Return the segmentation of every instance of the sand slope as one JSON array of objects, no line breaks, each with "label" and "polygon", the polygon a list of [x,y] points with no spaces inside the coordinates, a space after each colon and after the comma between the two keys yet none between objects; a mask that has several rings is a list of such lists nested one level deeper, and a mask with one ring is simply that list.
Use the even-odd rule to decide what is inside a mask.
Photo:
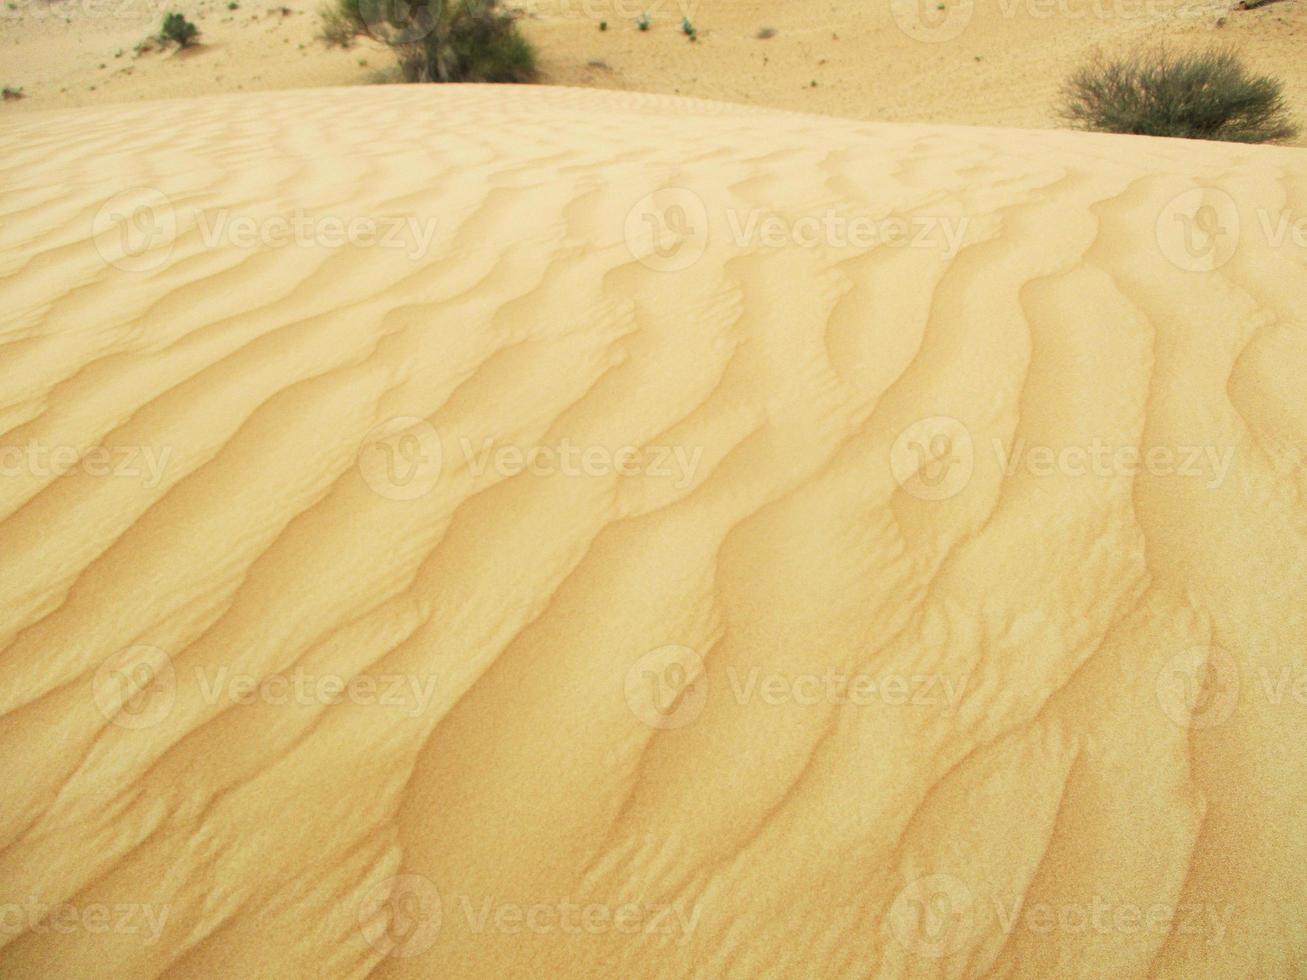
[{"label": "sand slope", "polygon": [[0,528],[0,973],[6,976],[878,977],[883,976],[1287,977],[1303,972],[1307,761],[1306,605],[1307,251],[1293,224],[1307,214],[1303,151],[1049,133],[873,125],[662,98],[569,90],[428,87],[294,92],[19,115],[1,123],[0,274],[4,287]]}]

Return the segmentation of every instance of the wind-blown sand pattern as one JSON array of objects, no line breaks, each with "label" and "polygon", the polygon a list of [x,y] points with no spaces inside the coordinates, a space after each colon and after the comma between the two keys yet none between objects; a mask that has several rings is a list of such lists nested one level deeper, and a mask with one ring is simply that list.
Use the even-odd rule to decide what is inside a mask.
[{"label": "wind-blown sand pattern", "polygon": [[25,114],[3,120],[0,525],[0,973],[7,977],[899,977],[1290,977],[1307,966],[1307,680],[1307,479],[1306,306],[1307,153],[1123,137],[860,123],[656,97],[559,89],[395,87],[294,92]]}]

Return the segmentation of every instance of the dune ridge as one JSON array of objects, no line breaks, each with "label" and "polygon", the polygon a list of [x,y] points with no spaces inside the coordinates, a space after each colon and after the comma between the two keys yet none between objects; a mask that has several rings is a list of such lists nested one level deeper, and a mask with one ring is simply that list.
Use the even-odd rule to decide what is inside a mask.
[{"label": "dune ridge", "polygon": [[[1293,235],[1307,209],[1305,151],[1079,134],[864,123],[648,95],[549,88],[442,86],[303,91],[30,113],[1,120],[0,276],[5,286],[0,502],[0,972],[7,976],[1296,976],[1307,959],[1304,892],[1307,413],[1307,249]],[[94,928],[85,912],[103,907],[120,927]]]}]

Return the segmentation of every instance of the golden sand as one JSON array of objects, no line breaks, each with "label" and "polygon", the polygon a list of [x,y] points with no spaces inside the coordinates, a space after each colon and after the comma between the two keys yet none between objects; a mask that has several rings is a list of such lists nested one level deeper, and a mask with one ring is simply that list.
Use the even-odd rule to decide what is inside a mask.
[{"label": "golden sand", "polygon": [[3,977],[1293,977],[1305,963],[1307,445],[1307,152],[1124,137],[863,123],[659,97],[562,89],[447,86],[328,89],[8,115],[2,119],[0,529],[0,968]]}]

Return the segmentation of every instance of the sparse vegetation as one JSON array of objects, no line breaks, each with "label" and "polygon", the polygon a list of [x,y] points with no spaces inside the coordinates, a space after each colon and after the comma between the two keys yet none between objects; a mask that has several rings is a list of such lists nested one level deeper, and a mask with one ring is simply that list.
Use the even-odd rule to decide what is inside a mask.
[{"label": "sparse vegetation", "polygon": [[164,15],[159,38],[162,42],[176,43],[179,48],[185,48],[192,44],[199,33],[199,29],[179,12],[171,12]]},{"label": "sparse vegetation", "polygon": [[684,16],[681,25],[682,33],[686,35],[691,41],[697,40],[697,31],[687,16]]},{"label": "sparse vegetation", "polygon": [[777,33],[775,29],[771,27],[762,27],[757,32],[755,36],[758,39],[769,39],[774,37]]},{"label": "sparse vegetation", "polygon": [[339,5],[326,4],[320,10],[320,37],[330,47],[350,48],[360,32],[353,21],[342,12]]},{"label": "sparse vegetation", "polygon": [[2,88],[3,100],[7,101],[20,99],[25,97],[21,87],[7,85]]},{"label": "sparse vegetation", "polygon": [[635,23],[638,30],[643,31],[648,31],[651,25],[651,18],[648,12],[643,12],[636,18]]},{"label": "sparse vegetation", "polygon": [[1298,131],[1291,118],[1278,79],[1251,74],[1232,49],[1220,48],[1193,54],[1175,54],[1157,46],[1120,59],[1108,59],[1100,55],[1070,77],[1064,85],[1059,110],[1063,118],[1079,128],[1108,132],[1254,143],[1279,141],[1292,138]]},{"label": "sparse vegetation", "polygon": [[366,35],[387,43],[397,54],[402,80],[413,82],[529,82],[536,76],[535,51],[516,26],[516,14],[499,9],[496,0],[431,0],[411,6],[403,0],[336,0],[336,7],[323,13],[323,35],[326,39],[330,30],[335,37]]}]

